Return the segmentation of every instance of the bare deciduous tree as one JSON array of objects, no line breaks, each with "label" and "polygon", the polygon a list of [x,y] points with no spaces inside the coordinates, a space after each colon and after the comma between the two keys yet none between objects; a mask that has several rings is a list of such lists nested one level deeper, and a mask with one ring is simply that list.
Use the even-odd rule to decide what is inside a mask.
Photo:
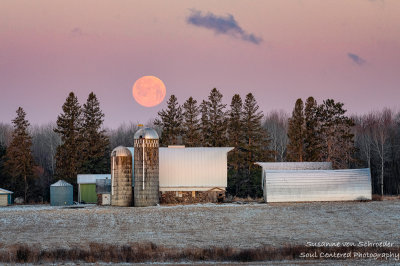
[{"label": "bare deciduous tree", "polygon": [[389,109],[385,108],[382,112],[377,112],[373,114],[375,117],[375,121],[374,125],[372,129],[372,141],[373,147],[380,160],[380,192],[382,196],[384,193],[384,169],[385,163],[387,159],[387,154],[389,150],[387,143],[390,136],[391,131],[393,128],[393,112]]},{"label": "bare deciduous tree", "polygon": [[264,121],[263,126],[268,132],[270,138],[270,142],[269,149],[273,151],[274,161],[279,162],[286,161],[286,149],[288,142],[288,138],[287,134],[288,130],[288,119],[289,117],[287,113],[282,110],[278,111],[273,111],[269,113],[266,117]]}]

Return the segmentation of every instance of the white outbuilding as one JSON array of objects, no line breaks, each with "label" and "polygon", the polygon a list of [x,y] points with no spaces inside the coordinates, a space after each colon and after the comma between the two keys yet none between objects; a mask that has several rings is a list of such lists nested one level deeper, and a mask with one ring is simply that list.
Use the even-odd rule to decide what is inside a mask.
[{"label": "white outbuilding", "polygon": [[[233,149],[233,147],[195,147],[175,146],[159,147],[159,190],[161,195],[160,199],[162,203],[193,202],[213,202],[224,197],[227,185],[227,153]],[[134,157],[134,149],[130,147],[129,149]]]},{"label": "white outbuilding", "polygon": [[372,197],[370,169],[358,169],[332,170],[332,164],[323,162],[308,162],[304,163],[256,163],[262,167],[262,179],[263,195],[265,202],[269,203],[274,202],[294,202],[317,201],[340,201],[363,200],[370,200]]}]

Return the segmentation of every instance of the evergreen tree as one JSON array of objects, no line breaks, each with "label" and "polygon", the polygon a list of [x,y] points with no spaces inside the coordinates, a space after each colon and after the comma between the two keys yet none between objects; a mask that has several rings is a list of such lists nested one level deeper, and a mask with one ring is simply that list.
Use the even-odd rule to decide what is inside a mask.
[{"label": "evergreen tree", "polygon": [[206,142],[208,146],[215,147],[221,147],[225,146],[227,141],[226,132],[227,123],[226,122],[226,115],[224,110],[226,105],[222,103],[222,98],[223,96],[216,88],[212,89],[208,98],[207,104],[208,110],[208,132]]},{"label": "evergreen tree", "polygon": [[270,153],[268,149],[268,134],[266,130],[262,127],[262,123],[263,113],[259,111],[259,107],[252,93],[246,95],[245,102],[243,106],[243,112],[242,123],[244,130],[245,141],[244,148],[247,154],[245,160],[250,173],[251,166],[257,161],[266,161],[269,157]]},{"label": "evergreen tree", "polygon": [[82,110],[77,98],[73,92],[70,93],[62,107],[63,113],[58,116],[57,121],[57,127],[53,130],[60,135],[62,143],[61,145],[57,147],[56,156],[56,178],[65,180],[70,183],[75,185],[76,183],[77,175],[81,169],[82,159],[82,149],[83,151],[82,142]]},{"label": "evergreen tree", "polygon": [[354,152],[354,143],[353,138],[354,136],[351,131],[354,124],[352,120],[345,115],[346,111],[343,107],[344,104],[339,102],[337,103],[332,99],[326,99],[322,105],[318,106],[318,114],[320,126],[320,129],[318,133],[321,137],[321,151],[320,160],[325,161],[332,162],[334,168],[347,168],[352,160],[352,156]]},{"label": "evergreen tree", "polygon": [[12,134],[12,140],[9,146],[8,146],[6,155],[7,159],[5,163],[5,168],[11,179],[11,189],[14,190],[15,197],[23,196],[26,203],[29,196],[28,189],[34,184],[34,162],[31,149],[32,143],[32,139],[28,132],[29,122],[25,118],[26,114],[20,106],[17,111],[17,117],[13,121],[14,130]]},{"label": "evergreen tree", "polygon": [[318,106],[316,101],[313,97],[309,97],[306,101],[304,112],[305,116],[305,120],[304,143],[304,160],[314,162],[320,160],[320,145],[321,141],[318,135],[319,127],[318,110]]},{"label": "evergreen tree", "polygon": [[207,101],[203,100],[201,104],[200,105],[200,109],[201,117],[200,121],[201,137],[201,146],[207,147],[211,145],[207,142],[211,139],[209,129],[210,125],[209,116],[209,110]]},{"label": "evergreen tree", "polygon": [[228,113],[228,145],[236,148],[228,154],[228,160],[230,165],[237,171],[243,161],[243,150],[245,138],[244,135],[244,128],[242,122],[242,110],[243,104],[240,95],[235,94],[232,99],[230,106],[230,110]]},{"label": "evergreen tree", "polygon": [[110,168],[109,159],[109,139],[102,127],[104,115],[101,110],[99,102],[95,94],[91,92],[88,97],[87,102],[83,106],[83,116],[82,139],[82,144],[83,148],[82,153],[82,166],[81,173],[86,174],[97,174],[109,172]]},{"label": "evergreen tree", "polygon": [[180,144],[178,139],[181,137],[182,129],[182,122],[183,120],[181,107],[179,105],[177,99],[175,95],[171,95],[171,96],[167,103],[168,105],[166,110],[158,112],[159,119],[158,117],[154,122],[154,124],[162,129],[162,134],[160,140],[160,144],[164,146]]},{"label": "evergreen tree", "polygon": [[304,119],[303,106],[303,102],[300,98],[295,102],[295,107],[292,113],[292,117],[289,120],[288,134],[289,142],[287,149],[287,157],[288,161],[301,162],[303,161],[304,153],[304,148],[303,144],[304,140]]},{"label": "evergreen tree", "polygon": [[[248,93],[243,106],[239,95],[235,95],[232,99],[231,105],[231,109],[229,113],[229,141],[234,144],[238,142],[237,151],[238,159],[236,166],[234,159],[232,162],[232,157],[235,153],[228,154],[229,163],[233,165],[232,169],[229,169],[228,178],[228,192],[233,195],[243,197],[251,196],[258,197],[262,195],[260,184],[261,173],[259,168],[253,166],[255,161],[265,161],[269,160],[270,152],[268,148],[269,142],[267,131],[262,126],[262,120],[263,116],[252,93]],[[232,132],[236,130],[238,132]]]},{"label": "evergreen tree", "polygon": [[6,148],[4,144],[0,142],[0,187],[2,188],[9,189],[9,181],[5,171],[4,166],[6,155]]},{"label": "evergreen tree", "polygon": [[199,108],[197,105],[197,101],[191,97],[183,104],[183,121],[182,125],[183,135],[183,141],[186,146],[191,147],[195,147],[199,145],[201,141],[200,128],[199,116],[200,112]]}]

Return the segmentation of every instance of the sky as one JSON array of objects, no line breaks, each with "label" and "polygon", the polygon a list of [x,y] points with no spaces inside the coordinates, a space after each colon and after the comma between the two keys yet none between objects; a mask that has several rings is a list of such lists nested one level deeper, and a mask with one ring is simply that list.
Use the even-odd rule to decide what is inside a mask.
[{"label": "sky", "polygon": [[[165,108],[168,99],[173,93],[181,104],[191,96],[199,102],[207,98],[212,88],[218,88],[224,96],[223,100],[227,105],[236,92],[244,99],[247,93],[253,93],[264,115],[273,110],[283,110],[290,113],[297,98],[315,97],[319,103],[328,98],[343,102],[349,114],[361,114],[388,107],[398,111],[400,104],[400,1],[396,0],[275,0],[163,1],[100,1],[29,1],[1,0],[0,8],[0,122],[10,123],[18,107],[23,107],[31,124],[44,124],[56,120],[70,91],[76,94],[81,104],[85,102],[89,93],[93,91],[98,97],[105,116],[104,125],[110,129],[129,122],[146,123],[157,116],[157,112]],[[165,99],[159,106],[149,108],[141,106],[132,98],[132,86],[137,79],[146,75],[155,75],[163,81],[167,90]]]}]

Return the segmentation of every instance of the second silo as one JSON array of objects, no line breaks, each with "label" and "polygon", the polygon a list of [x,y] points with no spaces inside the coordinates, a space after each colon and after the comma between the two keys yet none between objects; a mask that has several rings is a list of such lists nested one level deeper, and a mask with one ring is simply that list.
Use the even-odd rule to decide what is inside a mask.
[{"label": "second silo", "polygon": [[134,206],[139,207],[154,206],[159,203],[159,138],[157,133],[154,129],[148,128],[142,128],[137,131],[134,136]]},{"label": "second silo", "polygon": [[130,152],[127,148],[122,146],[119,146],[113,150],[111,154],[111,205],[116,206],[132,206],[132,156]]}]

